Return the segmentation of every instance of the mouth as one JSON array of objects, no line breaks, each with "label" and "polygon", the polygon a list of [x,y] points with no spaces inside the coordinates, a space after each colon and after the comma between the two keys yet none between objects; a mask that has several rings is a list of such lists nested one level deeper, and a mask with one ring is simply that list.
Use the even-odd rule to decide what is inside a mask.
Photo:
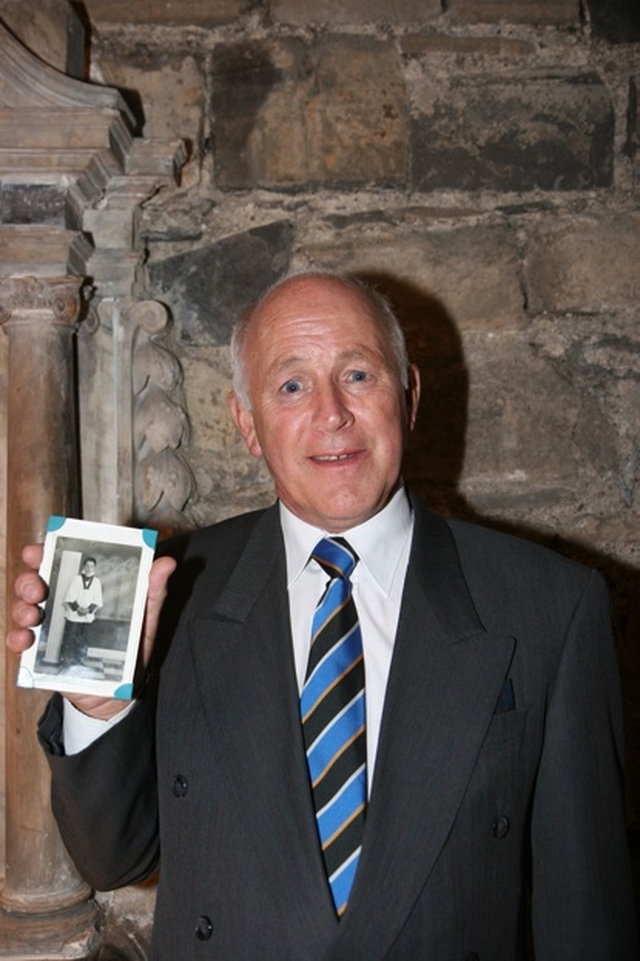
[{"label": "mouth", "polygon": [[317,463],[339,463],[352,460],[357,457],[359,452],[351,452],[349,453],[317,455],[312,455],[310,459]]}]

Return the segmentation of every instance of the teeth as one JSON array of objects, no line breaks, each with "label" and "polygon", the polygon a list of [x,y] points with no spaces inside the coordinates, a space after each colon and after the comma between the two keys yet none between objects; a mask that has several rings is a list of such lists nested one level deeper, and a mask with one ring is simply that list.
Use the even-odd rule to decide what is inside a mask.
[{"label": "teeth", "polygon": [[317,460],[324,461],[336,461],[348,459],[349,455],[347,454],[343,454],[341,455],[332,455],[320,456],[316,457]]}]

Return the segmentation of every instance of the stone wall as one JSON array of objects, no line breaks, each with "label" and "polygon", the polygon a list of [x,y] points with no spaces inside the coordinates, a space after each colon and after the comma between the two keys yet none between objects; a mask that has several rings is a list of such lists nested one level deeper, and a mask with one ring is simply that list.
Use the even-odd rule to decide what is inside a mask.
[{"label": "stone wall", "polygon": [[[640,331],[636,315],[640,296],[637,90],[640,79],[640,12],[636,0],[339,0],[89,0],[77,5],[90,41],[90,76],[123,91],[145,138],[184,138],[189,154],[179,188],[161,191],[144,205],[135,240],[147,259],[140,294],[167,304],[174,325],[164,342],[181,363],[180,401],[188,415],[191,433],[180,449],[196,483],[183,509],[189,522],[200,525],[269,501],[273,494],[264,468],[245,454],[226,412],[229,329],[235,314],[286,268],[342,269],[375,280],[397,306],[425,383],[421,417],[407,455],[406,476],[435,508],[518,532],[604,569],[612,589],[623,678],[628,739],[628,816],[634,838],[640,821],[640,483]],[[128,910],[121,894],[109,904],[122,917]],[[96,396],[86,368],[80,394]]]}]

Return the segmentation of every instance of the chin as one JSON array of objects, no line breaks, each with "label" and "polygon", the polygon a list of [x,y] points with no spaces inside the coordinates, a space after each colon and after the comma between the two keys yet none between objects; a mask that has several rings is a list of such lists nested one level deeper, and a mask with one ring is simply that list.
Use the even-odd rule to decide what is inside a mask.
[{"label": "chin", "polygon": [[381,508],[378,505],[368,508],[361,504],[357,505],[353,505],[341,511],[337,510],[330,517],[326,517],[323,526],[328,530],[337,533],[343,530],[355,527],[363,523],[372,517]]}]

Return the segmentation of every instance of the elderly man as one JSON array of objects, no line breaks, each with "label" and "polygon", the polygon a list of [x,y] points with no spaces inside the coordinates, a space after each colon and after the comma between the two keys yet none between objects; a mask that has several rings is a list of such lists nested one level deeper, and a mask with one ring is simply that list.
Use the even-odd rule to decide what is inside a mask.
[{"label": "elderly man", "polygon": [[[419,371],[408,363],[401,331],[388,306],[373,291],[334,275],[306,274],[285,279],[269,291],[234,330],[231,414],[252,455],[265,458],[279,499],[273,507],[232,519],[169,543],[152,571],[144,645],[149,680],[137,700],[123,711],[116,702],[54,696],[39,733],[52,767],[54,809],[66,843],[82,874],[100,890],[133,883],[160,869],[153,952],[155,961],[214,959],[258,961],[518,961],[533,947],[536,960],[626,961],[638,956],[620,788],[621,731],[617,665],[610,630],[607,593],[598,574],[524,541],[431,514],[403,485],[400,468],[406,433],[414,425],[419,397]],[[8,638],[14,651],[26,647],[45,587],[33,572],[17,580],[16,629]],[[36,565],[39,552],[31,547],[24,558]]]}]

